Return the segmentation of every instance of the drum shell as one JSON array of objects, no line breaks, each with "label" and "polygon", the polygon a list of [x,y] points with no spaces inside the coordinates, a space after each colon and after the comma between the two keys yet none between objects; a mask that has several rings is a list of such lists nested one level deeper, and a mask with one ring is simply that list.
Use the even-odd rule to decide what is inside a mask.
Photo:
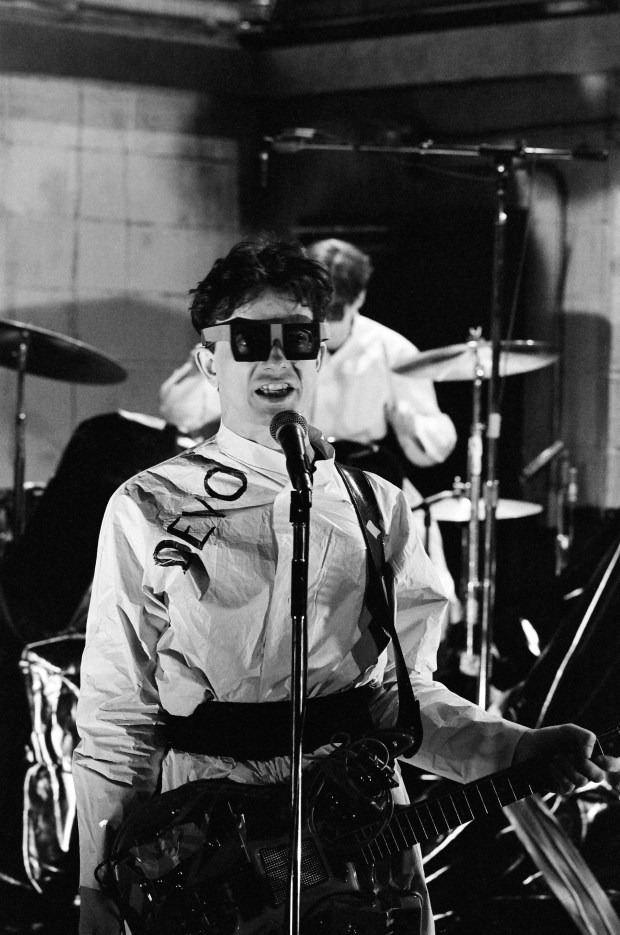
[{"label": "drum shell", "polygon": [[72,771],[72,755],[78,740],[76,724],[76,708],[79,691],[81,657],[84,645],[84,636],[80,634],[64,634],[51,639],[28,644],[23,651],[20,663],[30,710],[31,729],[26,749],[27,765],[24,783],[22,855],[27,878],[38,893],[58,892],[60,887],[68,893],[76,892],[78,864],[76,826],[76,805]]},{"label": "drum shell", "polygon": [[55,474],[48,483],[19,540],[9,543],[1,570],[2,584],[14,624],[27,643],[66,631],[92,580],[100,526],[108,500],[118,487],[136,473],[172,456],[177,451],[175,428],[158,429],[127,418],[118,413],[110,413],[87,420],[79,425],[64,452]]}]

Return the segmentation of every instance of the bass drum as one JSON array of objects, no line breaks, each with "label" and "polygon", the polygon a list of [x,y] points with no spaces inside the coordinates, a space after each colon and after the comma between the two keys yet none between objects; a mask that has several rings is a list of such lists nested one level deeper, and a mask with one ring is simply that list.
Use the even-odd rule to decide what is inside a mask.
[{"label": "bass drum", "polygon": [[77,892],[78,853],[77,849],[76,805],[72,771],[72,755],[78,740],[75,715],[79,690],[81,658],[84,646],[84,635],[76,633],[67,633],[48,639],[28,644],[22,652],[20,666],[25,683],[31,718],[30,738],[27,747],[27,765],[23,790],[23,828],[22,851],[26,875],[35,890],[41,894],[63,893],[72,898]]},{"label": "bass drum", "polygon": [[[14,491],[9,488],[1,488],[0,493],[0,560],[8,544],[14,539]],[[24,489],[25,517],[27,522],[31,517],[45,492],[46,484],[39,482],[25,482]]]},{"label": "bass drum", "polygon": [[99,532],[108,501],[118,487],[135,474],[174,455],[177,450],[175,428],[148,425],[136,414],[114,412],[96,416],[81,423],[73,434],[55,472],[29,518],[23,535],[9,543],[0,570],[1,582],[14,625],[27,642],[68,631],[72,619],[93,577]]}]

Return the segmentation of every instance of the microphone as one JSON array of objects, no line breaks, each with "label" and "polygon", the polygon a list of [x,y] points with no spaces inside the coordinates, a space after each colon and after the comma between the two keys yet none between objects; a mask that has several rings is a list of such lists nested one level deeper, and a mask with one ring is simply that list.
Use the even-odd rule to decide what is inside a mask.
[{"label": "microphone", "polygon": [[278,136],[271,139],[271,148],[275,153],[284,154],[296,154],[300,152],[305,148],[307,144],[312,142],[318,132],[313,128],[302,128],[286,129]]},{"label": "microphone", "polygon": [[307,433],[307,423],[304,417],[292,410],[286,410],[276,414],[271,421],[270,428],[271,436],[279,443],[286,458],[286,465],[293,488],[298,491],[312,490],[312,477],[306,453]]},{"label": "microphone", "polygon": [[273,151],[278,154],[296,154],[302,151],[306,146],[306,142],[301,139],[277,139],[273,141],[272,146]]}]

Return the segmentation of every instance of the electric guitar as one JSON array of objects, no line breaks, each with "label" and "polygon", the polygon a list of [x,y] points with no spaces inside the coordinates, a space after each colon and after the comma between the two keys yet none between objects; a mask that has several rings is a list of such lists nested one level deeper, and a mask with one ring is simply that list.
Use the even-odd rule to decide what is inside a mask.
[{"label": "electric guitar", "polygon": [[[285,930],[289,872],[290,789],[286,784],[255,786],[216,780],[197,780],[157,796],[130,813],[118,830],[107,867],[109,888],[134,935],[279,935]],[[363,930],[363,914],[381,912],[386,919],[395,911],[411,911],[408,932],[419,931],[419,905],[406,900],[391,883],[379,886],[377,868],[389,868],[390,861],[412,845],[435,839],[461,825],[552,787],[549,764],[534,758],[427,800],[394,809],[390,789],[396,783],[385,759],[376,753],[376,742],[370,738],[337,750],[319,762],[304,791],[305,824],[302,839],[300,914],[302,935],[343,934]],[[617,755],[620,727],[598,737],[595,753]],[[370,931],[388,931],[389,923],[377,928],[376,920]]]}]

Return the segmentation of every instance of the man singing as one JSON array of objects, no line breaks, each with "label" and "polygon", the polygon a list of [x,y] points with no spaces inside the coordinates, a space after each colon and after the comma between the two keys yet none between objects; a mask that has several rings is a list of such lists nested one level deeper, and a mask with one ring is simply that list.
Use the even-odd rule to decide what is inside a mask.
[{"label": "man singing", "polygon": [[[258,240],[239,244],[216,264],[194,292],[190,315],[203,343],[197,362],[221,398],[221,427],[215,436],[128,481],[112,497],[103,522],[89,614],[78,711],[79,744],[74,761],[81,849],[81,935],[117,935],[121,926],[115,905],[95,880],[95,867],[109,855],[111,835],[133,804],[196,779],[209,778],[264,785],[285,782],[289,775],[289,731],[276,729],[272,712],[290,699],[290,605],[292,529],[289,519],[291,483],[283,452],[269,430],[275,415],[286,409],[307,417],[324,351],[323,318],[330,299],[329,273],[295,242]],[[308,428],[307,462],[313,489],[309,531],[308,612],[308,714],[321,701],[326,710],[304,745],[304,765],[334,749],[334,737],[394,725],[398,704],[393,647],[378,638],[366,597],[367,563],[365,539],[348,492],[319,428]],[[595,736],[573,724],[533,731],[493,716],[434,682],[432,676],[447,600],[412,524],[411,513],[401,490],[379,477],[368,474],[383,525],[385,554],[393,575],[396,598],[395,627],[421,713],[423,741],[412,762],[423,769],[464,782],[541,752],[555,759],[558,787],[567,792],[586,779],[603,780],[603,769],[619,768],[617,760],[589,761]],[[418,850],[408,851],[409,889],[419,897],[422,935],[435,931]]]}]

